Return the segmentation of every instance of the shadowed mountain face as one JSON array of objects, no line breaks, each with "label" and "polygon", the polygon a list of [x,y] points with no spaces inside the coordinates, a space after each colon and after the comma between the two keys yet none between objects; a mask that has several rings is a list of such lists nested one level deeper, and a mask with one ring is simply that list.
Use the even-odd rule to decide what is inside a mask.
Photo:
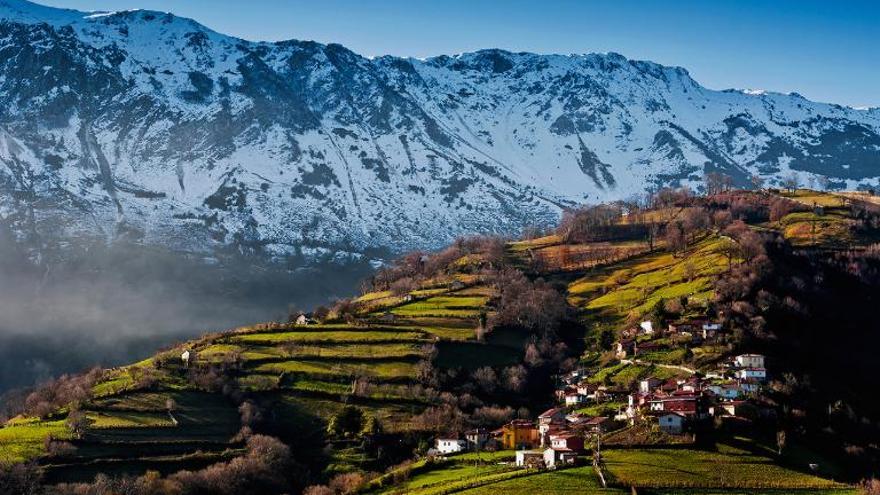
[{"label": "shadowed mountain face", "polygon": [[91,14],[43,7],[21,0],[0,1],[0,214],[19,236],[95,234],[204,253],[228,245],[243,245],[272,254],[314,255],[360,252],[377,245],[399,249],[440,245],[458,233],[478,231],[514,232],[526,225],[551,223],[566,203],[622,198],[659,185],[699,181],[705,171],[720,170],[744,185],[753,173],[773,181],[795,170],[805,179],[827,177],[832,183],[854,187],[880,175],[876,161],[880,148],[880,112],[810,102],[797,95],[707,90],[691,79],[685,70],[608,55],[561,56],[486,51],[420,60],[386,57],[366,59],[340,46],[296,41],[256,43],[221,35],[187,19],[149,11]]}]

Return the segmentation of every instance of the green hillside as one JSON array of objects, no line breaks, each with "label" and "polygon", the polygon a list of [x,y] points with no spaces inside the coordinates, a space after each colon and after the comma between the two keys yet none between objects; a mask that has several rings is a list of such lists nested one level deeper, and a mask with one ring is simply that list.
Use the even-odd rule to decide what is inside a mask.
[{"label": "green hillside", "polygon": [[[819,353],[804,306],[819,307],[807,292],[817,259],[839,259],[842,247],[863,263],[870,263],[878,230],[871,198],[811,191],[753,193],[730,191],[707,198],[678,193],[647,208],[616,206],[609,210],[582,209],[551,235],[504,243],[492,238],[466,239],[439,253],[409,255],[377,273],[360,296],[315,313],[306,323],[270,322],[214,334],[170,347],[139,363],[54,382],[30,397],[23,413],[0,428],[0,464],[32,462],[46,484],[92,482],[98,474],[182,481],[181,470],[204,474],[209,465],[229,466],[254,454],[253,435],[272,435],[291,447],[286,482],[296,488],[345,482],[368,493],[629,493],[634,486],[641,493],[851,493],[858,477],[839,455],[844,446],[870,460],[873,447],[852,440],[860,422],[818,417],[814,410],[837,410],[856,418],[870,414],[853,393],[837,396],[798,356]],[[757,428],[736,446],[726,426],[710,424],[687,440],[664,435],[640,422],[600,434],[610,443],[599,461],[609,488],[602,488],[588,448],[578,466],[554,471],[517,469],[510,450],[434,458],[425,455],[435,437],[477,427],[495,429],[514,417],[529,418],[558,402],[553,393],[566,373],[579,369],[582,385],[631,392],[643,379],[682,380],[716,371],[736,353],[755,350],[774,356],[780,373],[758,400],[779,417],[775,427]],[[728,331],[712,340],[661,332],[671,323],[690,319],[719,320]],[[566,412],[611,418],[626,409],[626,395],[571,406]],[[791,431],[793,447],[777,455],[772,452],[773,428]],[[831,261],[820,270],[828,283],[850,284]],[[618,356],[614,345],[625,342],[645,349],[636,355]],[[779,346],[792,342],[795,327],[801,332],[800,353],[786,353]],[[630,333],[642,321],[651,321],[658,332],[652,335]],[[804,292],[802,302],[786,299],[789,282]],[[818,451],[828,452],[815,472],[806,468]],[[808,385],[796,377],[812,376]]]}]

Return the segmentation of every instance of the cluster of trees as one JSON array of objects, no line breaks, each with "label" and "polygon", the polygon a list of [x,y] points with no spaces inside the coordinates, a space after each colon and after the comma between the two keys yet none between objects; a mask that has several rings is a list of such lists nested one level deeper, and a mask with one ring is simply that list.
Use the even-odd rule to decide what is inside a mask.
[{"label": "cluster of trees", "polygon": [[585,206],[564,211],[560,224],[557,229],[557,234],[567,243],[580,243],[615,240],[619,238],[627,238],[632,235],[632,229],[638,230],[640,225],[621,225],[620,220],[624,213],[624,206],[620,203],[591,206]]},{"label": "cluster of trees", "polygon": [[327,485],[311,485],[304,490],[303,495],[348,495],[358,493],[370,480],[376,476],[375,474],[366,474],[354,472],[342,473],[335,476],[331,479]]},{"label": "cluster of trees", "polygon": [[479,255],[481,262],[470,266],[457,266],[457,270],[470,268],[476,270],[487,267],[500,267],[504,262],[506,245],[503,238],[492,236],[461,237],[447,248],[435,253],[417,251],[409,253],[396,260],[391,266],[380,269],[362,288],[364,292],[390,290],[397,294],[404,294],[417,288],[421,282],[447,273],[454,262],[468,255]]},{"label": "cluster of trees", "polygon": [[352,405],[346,405],[329,419],[327,426],[327,432],[333,437],[350,439],[359,437],[364,438],[380,434],[383,430],[381,423],[375,416],[366,416],[361,409]]},{"label": "cluster of trees", "polygon": [[96,367],[83,374],[75,375],[63,375],[58,378],[47,381],[38,387],[27,396],[18,413],[45,418],[54,413],[61,408],[74,404],[80,404],[93,397],[93,388],[103,375],[103,371]]},{"label": "cluster of trees", "polygon": [[497,327],[518,327],[540,335],[555,332],[563,322],[570,318],[570,309],[561,291],[542,280],[531,280],[519,270],[511,268],[489,272],[487,279],[496,291],[497,297],[493,302],[496,311],[488,320],[487,325],[490,330]]}]

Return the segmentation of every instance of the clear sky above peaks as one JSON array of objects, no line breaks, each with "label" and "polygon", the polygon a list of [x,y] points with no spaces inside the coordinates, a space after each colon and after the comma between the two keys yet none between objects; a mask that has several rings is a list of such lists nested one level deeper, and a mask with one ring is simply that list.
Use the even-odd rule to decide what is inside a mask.
[{"label": "clear sky above peaks", "polygon": [[339,43],[365,56],[385,55],[422,57],[491,48],[548,53],[618,52],[628,57],[685,67],[698,82],[713,89],[744,88],[800,93],[809,99],[855,106],[880,106],[880,0],[829,1],[793,0],[632,1],[628,0],[597,1],[451,0],[440,1],[360,0],[44,0],[37,3],[83,10],[119,10],[137,8],[165,11],[192,18],[219,32],[252,40],[300,39]]}]

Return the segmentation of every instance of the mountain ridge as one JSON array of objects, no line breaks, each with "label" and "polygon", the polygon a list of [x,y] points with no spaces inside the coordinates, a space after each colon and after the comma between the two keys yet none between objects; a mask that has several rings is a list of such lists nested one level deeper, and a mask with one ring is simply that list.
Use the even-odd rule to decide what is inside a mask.
[{"label": "mountain ridge", "polygon": [[811,102],[796,94],[705,89],[683,68],[627,59],[619,54],[543,55],[494,49],[423,59],[384,56],[368,59],[340,45],[306,41],[254,42],[223,35],[187,18],[145,10],[93,13],[54,9],[21,0],[0,1],[0,52],[7,61],[0,69],[0,189],[11,193],[0,205],[4,218],[22,238],[44,236],[50,225],[65,225],[65,236],[124,237],[190,251],[207,252],[230,245],[275,256],[356,256],[375,248],[434,248],[463,233],[480,232],[515,234],[528,226],[553,224],[565,206],[625,198],[667,185],[699,185],[705,172],[719,170],[743,186],[753,174],[772,184],[791,172],[846,188],[863,186],[880,175],[874,166],[880,145],[880,112]]}]

